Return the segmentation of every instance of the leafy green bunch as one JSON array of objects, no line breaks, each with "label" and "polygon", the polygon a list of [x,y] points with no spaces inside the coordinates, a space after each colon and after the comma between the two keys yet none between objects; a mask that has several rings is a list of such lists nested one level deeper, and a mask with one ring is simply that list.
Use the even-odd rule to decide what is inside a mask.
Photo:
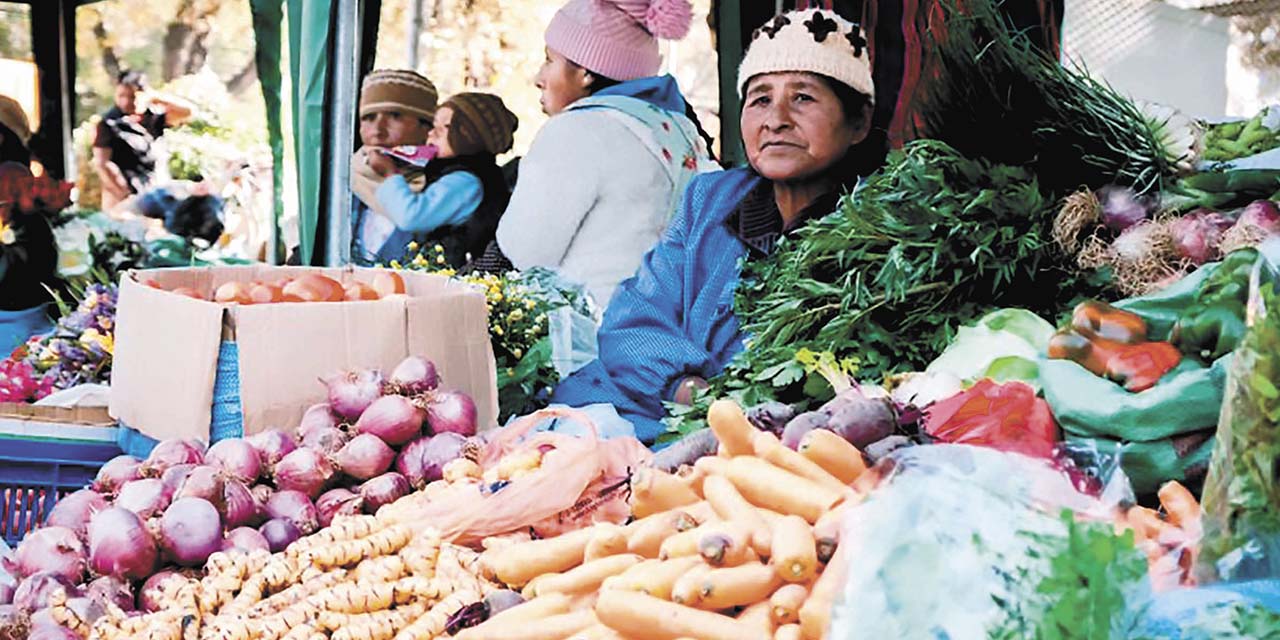
[{"label": "leafy green bunch", "polygon": [[855,362],[862,378],[921,369],[947,346],[958,328],[996,307],[1021,307],[1050,318],[1090,286],[1069,276],[1065,258],[1054,250],[1050,234],[1055,204],[1042,194],[1036,178],[1028,169],[969,159],[942,142],[921,139],[890,155],[886,167],[843,200],[837,212],[810,223],[782,241],[770,258],[744,264],[734,306],[749,340],[746,348],[691,408],[675,415],[675,431],[694,430],[706,399],[729,396],[749,405],[767,399],[810,404],[830,394],[830,386],[796,355],[802,352],[827,353],[836,362]]}]

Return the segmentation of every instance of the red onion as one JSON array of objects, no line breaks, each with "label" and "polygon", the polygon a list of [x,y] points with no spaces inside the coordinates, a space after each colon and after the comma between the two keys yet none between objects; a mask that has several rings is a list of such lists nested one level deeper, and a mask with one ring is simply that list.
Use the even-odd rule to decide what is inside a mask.
[{"label": "red onion", "polygon": [[162,514],[171,502],[172,494],[164,485],[163,480],[152,478],[128,482],[120,491],[114,506],[126,509],[136,514],[144,521],[148,519]]},{"label": "red onion", "polygon": [[397,454],[378,436],[366,433],[355,436],[334,456],[334,461],[342,472],[357,479],[366,480],[387,471]]},{"label": "red onion", "polygon": [[194,464],[198,465],[203,463],[203,454],[198,444],[184,440],[168,440],[160,443],[156,446],[143,464],[141,470],[142,475],[146,477],[160,477],[171,467],[181,464]]},{"label": "red onion", "polygon": [[394,502],[412,491],[409,482],[403,475],[393,472],[389,472],[365,482],[359,489],[359,493],[363,501],[363,505],[366,513],[375,514],[381,506]]},{"label": "red onion", "polygon": [[457,391],[442,391],[428,395],[426,408],[428,421],[433,434],[454,433],[469,437],[477,433],[477,409],[472,399],[465,394]]},{"label": "red onion", "polygon": [[259,550],[270,551],[269,545],[265,537],[257,530],[251,527],[239,527],[228,532],[222,543],[221,550],[225,552],[237,550],[249,553]]},{"label": "red onion", "polygon": [[409,396],[416,396],[433,390],[439,385],[439,378],[435,364],[428,359],[418,356],[409,356],[396,366],[389,377],[387,386],[396,393]]},{"label": "red onion", "polygon": [[181,566],[198,566],[204,564],[210,555],[220,549],[222,538],[222,522],[217,510],[209,501],[193,497],[184,497],[174,501],[160,519],[159,543],[168,557]]},{"label": "red onion", "polygon": [[347,420],[356,420],[380,396],[382,382],[381,372],[372,370],[362,370],[353,372],[345,372],[327,376],[321,379],[327,388],[329,405],[334,413]]},{"label": "red onion", "polygon": [[114,495],[124,483],[141,478],[141,467],[142,463],[137,457],[126,455],[121,455],[113,458],[107,462],[99,469],[92,487],[95,491],[109,495]]},{"label": "red onion", "polygon": [[322,403],[311,406],[307,409],[302,418],[297,432],[300,438],[313,430],[323,428],[338,428],[340,423],[331,410],[330,405],[326,403]]},{"label": "red onion", "polygon": [[412,485],[420,489],[429,483],[443,478],[443,467],[449,462],[458,458],[467,439],[461,435],[449,431],[433,436],[426,436],[413,441],[401,451],[396,462],[396,470],[409,480]]},{"label": "red onion", "polygon": [[1220,214],[1208,211],[1197,211],[1174,220],[1169,226],[1173,244],[1179,255],[1197,265],[1205,263],[1217,256],[1224,230],[1230,227],[1231,222]]},{"label": "red onion", "polygon": [[85,590],[85,594],[89,599],[104,603],[111,603],[126,612],[134,609],[135,596],[129,583],[112,576],[102,576],[91,582]]},{"label": "red onion", "polygon": [[389,445],[396,446],[403,445],[421,434],[422,427],[426,419],[426,413],[411,400],[403,396],[391,395],[379,398],[360,416],[354,427],[355,433],[369,433],[379,437]]},{"label": "red onion", "polygon": [[78,595],[75,585],[62,576],[51,572],[39,572],[21,581],[18,585],[13,598],[13,604],[20,610],[28,613],[32,613],[48,606],[48,598],[59,589],[65,590],[70,598]]},{"label": "red onion", "polygon": [[0,581],[0,606],[9,605],[13,602],[14,594],[16,590],[16,585],[12,582],[5,580]]},{"label": "red onion", "polygon": [[275,483],[279,490],[299,490],[313,499],[319,495],[334,472],[332,465],[323,455],[313,449],[302,447],[289,454],[278,463],[274,471]]},{"label": "red onion", "polygon": [[160,477],[166,489],[171,496],[176,495],[190,473],[197,465],[191,464],[182,464],[171,467]]},{"label": "red onion", "polygon": [[302,439],[302,446],[329,455],[335,454],[349,441],[350,437],[346,432],[338,428],[318,427],[306,433]]},{"label": "red onion", "polygon": [[112,507],[98,513],[91,519],[89,527],[89,549],[90,567],[95,573],[136,580],[140,580],[151,574],[155,567],[157,556],[155,541],[141,519],[134,513],[124,508]]},{"label": "red onion", "polygon": [[277,553],[283,551],[293,542],[302,536],[298,528],[291,522],[285,519],[273,519],[266,522],[259,530],[268,543],[271,553]]},{"label": "red onion", "polygon": [[82,578],[86,569],[85,550],[75,532],[67,527],[54,526],[38,529],[26,536],[18,546],[13,561],[5,563],[16,578],[26,578],[40,572],[49,572],[63,577],[73,584],[78,583]]},{"label": "red onion", "polygon": [[31,635],[26,638],[26,640],[83,640],[78,634],[65,627],[59,626],[43,626],[33,628]]},{"label": "red onion", "polygon": [[46,520],[46,526],[59,526],[71,529],[82,540],[87,534],[88,521],[94,513],[107,507],[108,503],[102,495],[92,489],[81,489],[59,499]]},{"label": "red onion", "polygon": [[319,527],[319,515],[315,505],[305,493],[293,490],[282,490],[272,495],[266,506],[267,517],[271,519],[286,519],[293,523],[304,536],[314,532]]},{"label": "red onion", "polygon": [[280,431],[268,430],[247,438],[247,442],[258,452],[261,464],[260,475],[274,467],[283,457],[297,448],[297,441],[292,435]]},{"label": "red onion", "polygon": [[148,613],[153,613],[163,608],[167,603],[163,598],[165,584],[172,580],[188,580],[185,570],[164,569],[147,578],[143,585],[138,592],[138,610]]},{"label": "red onion", "polygon": [[329,527],[336,515],[358,515],[361,511],[362,501],[360,496],[344,488],[335,488],[320,496],[315,505],[317,510],[320,527]]},{"label": "red onion", "polygon": [[1280,204],[1267,200],[1257,200],[1245,207],[1237,221],[1239,225],[1255,226],[1270,234],[1280,233]]},{"label": "red onion", "polygon": [[225,481],[221,472],[216,467],[205,465],[200,465],[191,470],[178,492],[173,495],[175,500],[183,498],[198,498],[206,501],[219,510],[224,508]]},{"label": "red onion", "polygon": [[1138,196],[1130,189],[1112,186],[1101,189],[1097,194],[1102,206],[1102,219],[1104,224],[1113,231],[1120,232],[1146,219],[1150,211],[1150,205],[1148,201]]},{"label": "red onion", "polygon": [[28,615],[11,604],[0,604],[0,640],[28,640],[30,633],[30,620]]},{"label": "red onion", "polygon": [[261,461],[257,450],[245,440],[236,438],[219,441],[211,446],[206,456],[206,462],[220,469],[229,477],[245,483],[252,483],[259,477],[261,469]]},{"label": "red onion", "polygon": [[252,495],[255,503],[256,520],[260,522],[267,520],[266,511],[266,504],[275,492],[275,489],[269,485],[257,485],[249,489]]},{"label": "red onion", "polygon": [[251,526],[259,523],[259,513],[255,499],[249,489],[242,483],[236,480],[229,479],[224,482],[223,504],[221,511],[224,526],[229,529],[248,525]]}]

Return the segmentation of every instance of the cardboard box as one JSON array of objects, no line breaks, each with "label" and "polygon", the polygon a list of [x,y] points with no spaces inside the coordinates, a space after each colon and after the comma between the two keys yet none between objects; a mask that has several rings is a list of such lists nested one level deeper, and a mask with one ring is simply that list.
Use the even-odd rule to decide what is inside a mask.
[{"label": "cardboard box", "polygon": [[214,304],[141,284],[145,278],[168,290],[182,285],[209,294],[226,281],[278,281],[317,271],[342,282],[371,281],[376,270],[252,266],[131,271],[121,277],[109,413],[121,422],[153,438],[208,438],[218,349],[223,338],[238,344],[240,389],[246,436],[268,429],[294,430],[307,406],[325,401],[325,388],[317,379],[324,374],[361,367],[375,367],[387,372],[410,353],[435,361],[445,387],[465,391],[475,400],[481,429],[495,425],[497,413],[496,370],[487,328],[487,312],[483,291],[441,276],[402,271],[407,294],[376,301],[328,303],[285,303],[242,306]]}]

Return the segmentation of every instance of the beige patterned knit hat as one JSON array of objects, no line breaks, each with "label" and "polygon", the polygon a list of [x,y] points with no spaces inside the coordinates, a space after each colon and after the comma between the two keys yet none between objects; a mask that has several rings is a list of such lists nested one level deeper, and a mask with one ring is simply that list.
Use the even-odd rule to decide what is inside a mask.
[{"label": "beige patterned knit hat", "polygon": [[432,82],[417,72],[400,69],[381,69],[370,72],[363,81],[359,104],[359,112],[360,118],[371,113],[395,110],[413,114],[434,122],[438,99],[438,91]]},{"label": "beige patterned knit hat", "polygon": [[784,72],[811,72],[836,80],[873,99],[875,95],[867,43],[859,26],[846,20],[834,12],[820,9],[808,9],[779,15],[755,31],[752,41],[739,69],[738,92],[742,96],[749,81],[757,75]]}]

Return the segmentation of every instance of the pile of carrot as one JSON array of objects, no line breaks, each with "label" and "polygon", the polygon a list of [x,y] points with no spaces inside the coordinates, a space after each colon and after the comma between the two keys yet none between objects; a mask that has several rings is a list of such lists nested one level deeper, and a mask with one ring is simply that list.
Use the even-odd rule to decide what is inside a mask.
[{"label": "pile of carrot", "polygon": [[542,540],[488,539],[479,563],[488,578],[522,592],[527,601],[453,636],[457,640],[533,640],[592,639],[817,640],[826,637],[833,600],[843,581],[844,554],[838,553],[840,519],[846,506],[857,502],[860,484],[870,480],[861,452],[841,438],[825,431],[813,431],[797,452],[783,446],[773,434],[752,427],[737,404],[719,400],[711,408],[707,419],[719,442],[719,453],[671,473],[649,468],[637,470],[631,481],[632,522],[623,526],[605,523]]},{"label": "pile of carrot", "polygon": [[92,640],[428,640],[444,636],[450,617],[498,588],[481,576],[477,551],[443,542],[437,532],[390,523],[384,516],[337,516],[333,524],[277,553],[215,553],[207,562],[203,579],[175,576],[163,585],[166,607],[152,614],[128,615],[114,607],[91,624],[72,618],[75,614],[64,607],[57,610],[63,625]]},{"label": "pile of carrot", "polygon": [[1162,485],[1157,494],[1164,512],[1140,506],[1132,506],[1119,515],[1117,529],[1134,531],[1136,545],[1147,554],[1153,585],[1158,589],[1193,585],[1192,569],[1195,564],[1203,531],[1200,506],[1194,495],[1177,481],[1170,481]]}]

